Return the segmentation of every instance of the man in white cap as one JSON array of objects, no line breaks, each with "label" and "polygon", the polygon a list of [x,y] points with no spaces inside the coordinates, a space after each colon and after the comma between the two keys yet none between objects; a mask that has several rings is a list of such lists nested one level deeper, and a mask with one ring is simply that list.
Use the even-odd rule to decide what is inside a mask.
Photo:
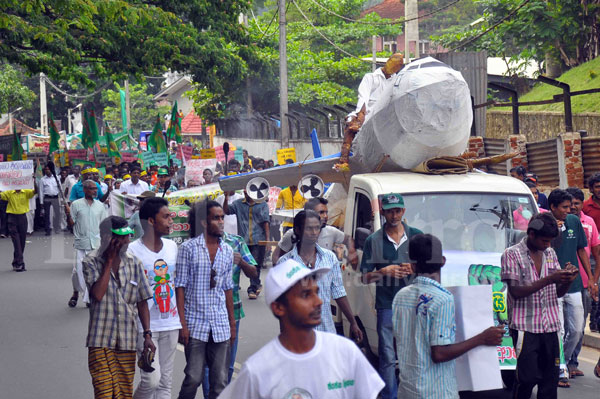
[{"label": "man in white cap", "polygon": [[322,301],[319,297],[317,281],[321,276],[329,272],[328,267],[312,270],[290,258],[270,270],[265,282],[265,300],[280,324],[280,334],[247,360],[236,379],[222,392],[219,398],[245,398],[249,399],[272,398],[340,398],[375,399],[384,386],[383,381],[354,343],[347,339],[338,335],[317,331],[313,328],[321,324],[321,309]]}]

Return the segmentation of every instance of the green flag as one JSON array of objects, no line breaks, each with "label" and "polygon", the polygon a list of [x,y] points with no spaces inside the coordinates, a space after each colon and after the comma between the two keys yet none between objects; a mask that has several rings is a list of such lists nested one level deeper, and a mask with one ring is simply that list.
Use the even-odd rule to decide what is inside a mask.
[{"label": "green flag", "polygon": [[178,114],[177,109],[177,102],[175,102],[172,111],[171,117],[167,131],[167,136],[169,140],[174,140],[178,143],[182,143],[181,126],[181,119]]},{"label": "green flag", "polygon": [[91,110],[89,117],[89,121],[88,121],[90,133],[91,133],[91,138],[90,147],[92,147],[96,145],[96,143],[99,143],[99,132],[98,127],[96,122],[96,118],[94,110]]},{"label": "green flag", "polygon": [[127,126],[126,105],[126,95],[125,91],[121,90],[119,90],[120,96],[121,113],[122,119],[122,132],[127,132]]},{"label": "green flag", "polygon": [[13,124],[13,134],[12,155],[12,161],[15,161],[22,160],[23,150],[19,136],[17,134],[16,125]]},{"label": "green flag", "polygon": [[49,125],[50,140],[49,149],[49,154],[53,154],[52,153],[59,150],[59,144],[60,136],[56,127],[53,118],[53,116],[50,112]]},{"label": "green flag", "polygon": [[107,154],[111,157],[117,157],[121,158],[121,155],[111,133],[107,121],[105,124],[105,133],[107,150]]},{"label": "green flag", "polygon": [[148,136],[147,143],[150,148],[156,150],[154,151],[158,153],[163,152],[167,152],[167,147],[164,139],[160,117],[160,115],[157,115],[156,122],[154,126],[153,130],[150,136]]},{"label": "green flag", "polygon": [[84,109],[84,114],[82,120],[83,127],[82,136],[82,144],[85,149],[88,149],[93,147],[92,138],[92,134],[90,130],[89,121],[89,116],[87,112],[88,111]]}]

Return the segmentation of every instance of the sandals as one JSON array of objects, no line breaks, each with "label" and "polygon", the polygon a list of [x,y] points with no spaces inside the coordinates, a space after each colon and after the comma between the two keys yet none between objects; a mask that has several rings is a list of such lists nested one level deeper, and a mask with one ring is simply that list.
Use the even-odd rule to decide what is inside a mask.
[{"label": "sandals", "polygon": [[568,380],[568,378],[564,377],[562,378],[560,378],[558,382],[558,387],[561,388],[570,388],[570,384]]},{"label": "sandals", "polygon": [[72,308],[76,307],[78,299],[78,295],[73,295],[68,302],[68,306]]},{"label": "sandals", "polygon": [[569,371],[569,375],[571,379],[578,377],[583,377],[584,375],[584,373],[580,370],[576,368],[573,369]]}]

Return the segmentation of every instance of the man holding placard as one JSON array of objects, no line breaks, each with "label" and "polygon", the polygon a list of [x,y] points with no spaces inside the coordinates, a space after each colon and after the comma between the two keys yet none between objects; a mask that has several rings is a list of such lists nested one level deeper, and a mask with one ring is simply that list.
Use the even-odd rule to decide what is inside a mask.
[{"label": "man holding placard", "polygon": [[[14,250],[12,263],[13,271],[22,272],[26,270],[23,255],[26,243],[27,225],[27,219],[26,215],[29,210],[29,201],[37,192],[37,186],[33,183],[33,189],[10,189],[0,192],[0,198],[8,203],[6,207],[8,231],[12,241]],[[31,161],[19,161],[11,164],[16,164],[23,165],[22,177],[24,178],[27,173],[32,173],[33,165]],[[10,188],[13,183],[17,180],[24,180],[24,179],[15,179],[9,178],[8,181],[2,181],[0,185],[0,189]],[[13,172],[19,168],[13,168]],[[19,187],[18,183],[15,187]],[[29,165],[25,164],[29,162]]]}]

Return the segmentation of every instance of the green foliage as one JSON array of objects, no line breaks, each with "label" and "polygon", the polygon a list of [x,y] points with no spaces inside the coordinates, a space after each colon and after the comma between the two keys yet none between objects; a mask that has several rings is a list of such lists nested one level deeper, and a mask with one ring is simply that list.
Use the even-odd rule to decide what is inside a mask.
[{"label": "green foliage", "polygon": [[[136,84],[130,84],[129,88],[130,96],[130,104],[131,126],[134,131],[148,130],[148,128],[154,125],[156,114],[164,115],[168,113],[170,109],[169,105],[157,107],[153,99],[153,95],[148,93],[148,86],[144,83],[138,83]],[[105,107],[103,115],[105,120],[114,132],[122,130],[120,93],[118,92],[123,88],[116,82],[114,90],[105,90],[102,95],[104,101],[110,105]]]},{"label": "green foliage", "polygon": [[[94,87],[94,80],[110,78],[120,80],[132,75],[141,80],[144,75],[156,75],[168,69],[191,72],[199,82],[204,82],[211,88],[221,89],[220,81],[240,71],[239,61],[227,51],[226,46],[229,41],[244,43],[246,37],[237,20],[239,13],[247,9],[247,0],[222,0],[217,2],[209,0],[79,0],[70,1],[58,0],[5,0],[0,3],[0,57],[3,61],[23,66],[31,75],[43,72],[57,80],[78,82]],[[91,75],[80,66],[88,66],[91,70]]]},{"label": "green foliage", "polygon": [[[394,36],[402,33],[402,24],[384,24],[385,20],[373,13],[361,19],[368,24],[347,21],[330,14],[309,0],[296,0],[300,7],[314,25],[343,51],[335,48],[313,29],[290,1],[286,16],[288,22],[287,29],[288,84],[290,106],[317,106],[343,104],[356,101],[356,90],[363,75],[371,70],[371,64],[343,53],[344,51],[358,57],[370,58],[371,36]],[[248,29],[250,46],[239,45],[231,47],[231,53],[240,58],[240,78],[225,82],[219,91],[203,82],[197,82],[192,92],[188,93],[193,100],[197,115],[212,120],[246,112],[248,92],[251,98],[253,110],[266,113],[279,112],[279,46],[276,20],[269,26],[277,10],[275,1],[267,1],[266,6],[270,9],[256,20],[250,19]],[[321,4],[340,15],[353,19],[359,19],[365,0],[316,0]]]},{"label": "green foliage", "polygon": [[5,64],[0,67],[0,114],[10,112],[20,107],[27,108],[36,98],[36,94],[23,84],[22,73],[9,64]]},{"label": "green foliage", "polygon": [[[600,80],[592,78],[592,74],[600,68],[600,57],[571,69],[560,76],[557,80],[570,84],[571,91],[585,90],[595,88],[600,88]],[[600,93],[575,96],[571,98],[572,108],[573,113],[580,113],[591,112],[598,113],[600,109]],[[558,94],[562,94],[562,90],[550,85],[539,83],[529,92],[519,98],[520,102],[545,100],[552,99],[553,95]],[[527,111],[549,111],[564,112],[563,102],[559,103],[520,107],[520,110]],[[491,108],[491,109],[507,110],[511,109],[508,107]]]},{"label": "green foliage", "polygon": [[599,1],[552,0],[531,0],[516,12],[514,16],[508,19],[475,41],[470,40],[483,33],[523,4],[526,0],[477,0],[476,2],[483,11],[481,23],[464,27],[455,27],[442,34],[431,38],[448,49],[463,45],[460,50],[474,51],[485,50],[492,56],[541,61],[548,55],[563,62],[568,67],[575,66],[592,59],[599,55],[596,44],[599,38],[596,27],[598,14],[600,10]]}]

